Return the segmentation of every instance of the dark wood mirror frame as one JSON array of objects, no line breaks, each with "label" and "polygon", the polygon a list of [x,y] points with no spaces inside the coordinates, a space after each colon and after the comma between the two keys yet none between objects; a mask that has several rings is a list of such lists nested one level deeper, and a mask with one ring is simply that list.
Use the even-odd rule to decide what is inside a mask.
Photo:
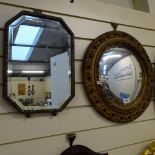
[{"label": "dark wood mirror frame", "polygon": [[[153,72],[152,65],[146,52],[143,47],[135,38],[128,34],[124,32],[120,31],[111,31],[101,35],[94,40],[92,42],[89,46],[85,54],[82,68],[83,76],[83,83],[85,91],[89,100],[92,105],[96,110],[99,113],[106,118],[112,121],[117,122],[123,123],[131,121],[139,117],[146,109],[151,101],[152,97],[153,87]],[[122,47],[124,47],[130,50],[137,59],[140,65],[143,72],[143,76],[142,85],[139,93],[137,97],[132,101],[128,104],[124,105],[119,104],[115,104],[109,100],[106,99],[103,94],[99,86],[96,81],[97,81],[99,73],[99,61],[102,55],[107,49],[112,47],[116,47],[117,46],[124,48]],[[117,103],[117,101],[114,102]]]},{"label": "dark wood mirror frame", "polygon": [[[30,114],[33,113],[39,113],[50,112],[54,115],[58,114],[56,113],[62,111],[73,98],[75,95],[75,81],[74,60],[74,35],[70,28],[68,26],[62,18],[58,17],[51,16],[43,14],[38,10],[34,10],[34,12],[24,11],[22,11],[8,21],[6,23],[4,29],[4,53],[3,70],[3,80],[4,84],[3,89],[3,94],[4,98],[16,108],[19,112],[24,113],[25,113],[27,117],[30,117]],[[7,92],[7,88],[8,84],[7,80],[8,74],[7,76],[8,60],[8,29],[10,24],[17,19],[24,15],[29,15],[35,17],[39,17],[45,19],[56,21],[60,22],[68,33],[70,34],[71,38],[71,74],[71,94],[61,107],[59,109],[41,110],[27,110],[25,111],[18,106],[17,105],[8,95]]]}]

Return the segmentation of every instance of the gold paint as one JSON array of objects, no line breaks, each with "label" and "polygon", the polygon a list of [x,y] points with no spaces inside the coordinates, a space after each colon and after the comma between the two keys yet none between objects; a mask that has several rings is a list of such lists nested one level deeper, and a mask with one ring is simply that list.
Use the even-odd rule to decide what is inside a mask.
[{"label": "gold paint", "polygon": [[[83,82],[85,91],[89,100],[92,105],[96,110],[99,113],[104,117],[113,121],[123,123],[127,122],[132,121],[140,116],[146,109],[151,101],[152,97],[153,85],[153,70],[152,65],[146,52],[142,45],[133,37],[130,35],[124,32],[118,31],[111,31],[101,35],[94,40],[92,42],[89,46],[85,54],[82,68]],[[97,86],[96,82],[98,79],[99,68],[98,66],[100,59],[101,56],[104,52],[107,49],[111,47],[116,47],[114,46],[125,47],[131,51],[135,56],[140,64],[141,68],[143,71],[143,80],[141,89],[138,95],[133,101],[126,105],[119,104],[119,103],[116,99],[114,103],[111,101],[106,99],[98,85]]]},{"label": "gold paint", "polygon": [[145,150],[140,154],[142,155],[155,155],[155,141],[153,141],[153,142],[149,144]]}]

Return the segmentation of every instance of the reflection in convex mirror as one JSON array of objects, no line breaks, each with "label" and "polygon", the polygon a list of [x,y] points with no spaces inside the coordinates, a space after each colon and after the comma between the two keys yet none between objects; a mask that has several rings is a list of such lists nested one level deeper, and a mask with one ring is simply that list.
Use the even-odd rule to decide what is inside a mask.
[{"label": "reflection in convex mirror", "polygon": [[48,111],[53,109],[58,110],[68,103],[74,95],[73,84],[74,80],[73,75],[73,48],[72,40],[73,34],[61,18],[59,18],[43,15],[35,15],[35,13],[24,12],[14,18],[15,20],[7,23],[8,47],[8,62],[6,62],[7,70],[7,90],[5,96],[10,99],[13,104],[18,109],[23,112],[28,111]]},{"label": "reflection in convex mirror", "polygon": [[142,82],[142,71],[139,63],[136,58],[132,53],[132,52],[124,48],[120,48],[114,47],[116,48],[111,48],[105,51],[100,60],[99,65],[99,79],[97,82],[97,84],[101,85],[102,90],[105,97],[109,100],[114,101],[116,100],[123,104],[127,104],[134,100],[137,96],[141,88]]}]

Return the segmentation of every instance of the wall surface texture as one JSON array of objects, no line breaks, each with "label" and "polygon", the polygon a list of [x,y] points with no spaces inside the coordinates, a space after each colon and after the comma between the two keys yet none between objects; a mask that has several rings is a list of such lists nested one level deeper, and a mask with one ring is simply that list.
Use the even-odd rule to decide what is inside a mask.
[{"label": "wall surface texture", "polygon": [[124,7],[132,9],[134,9],[134,4],[133,0],[122,0],[124,1],[120,0],[95,0],[97,1],[101,1],[105,3],[109,3],[110,4]]},{"label": "wall surface texture", "polygon": [[125,124],[114,123],[103,118],[94,110],[88,101],[82,86],[81,69],[82,60],[87,47],[92,40],[104,32],[111,31],[113,27],[107,22],[115,22],[123,24],[119,25],[118,29],[126,32],[132,35],[140,41],[144,46],[150,58],[152,63],[155,63],[155,16],[140,12],[115,6],[94,0],[75,0],[75,3],[70,3],[69,0],[0,0],[0,64],[2,66],[3,54],[3,34],[5,22],[11,18],[22,10],[26,10],[33,11],[33,8],[42,9],[44,14],[61,17],[66,21],[75,35],[75,76],[76,81],[75,88],[76,94],[74,98],[64,111],[60,113],[55,117],[48,114],[37,114],[28,119],[21,114],[17,113],[15,109],[11,107],[2,96],[3,85],[2,74],[2,67],[0,69],[1,74],[0,75],[0,155],[59,155],[62,151],[68,147],[68,143],[66,139],[66,133],[75,132],[77,136],[75,144],[85,145],[98,152],[104,152],[108,151],[110,155],[138,155],[145,147],[148,144],[155,138],[155,109],[154,103],[153,99],[146,111],[135,121]]},{"label": "wall surface texture", "polygon": [[148,0],[149,8],[151,14],[155,14],[154,5],[155,7],[155,1],[153,0]]}]

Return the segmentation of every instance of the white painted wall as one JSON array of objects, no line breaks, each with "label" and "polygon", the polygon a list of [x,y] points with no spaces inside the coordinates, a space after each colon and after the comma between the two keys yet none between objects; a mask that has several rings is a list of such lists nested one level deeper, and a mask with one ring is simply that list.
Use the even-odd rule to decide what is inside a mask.
[{"label": "white painted wall", "polygon": [[[66,133],[75,132],[77,136],[75,144],[85,145],[98,152],[108,151],[110,155],[123,155],[121,154],[130,155],[138,155],[145,147],[149,143],[155,138],[155,112],[154,101],[152,101],[146,111],[135,121],[125,124],[120,124],[109,121],[99,115],[91,106],[86,96],[81,83],[81,61],[75,61],[75,74],[76,86],[75,84],[76,93],[75,97],[63,112],[59,113],[55,118],[49,114],[40,114],[34,115],[29,119],[22,115],[17,113],[15,109],[10,105],[7,102],[2,96],[3,82],[1,73],[0,80],[1,85],[0,88],[1,92],[0,101],[0,155],[54,155],[58,155],[69,146],[66,140]],[[31,2],[28,0],[1,0],[0,5],[0,28],[4,27],[5,22],[22,10],[33,10],[30,8],[43,9],[43,14],[47,14],[62,17],[71,28],[75,35],[75,60],[79,59],[82,60],[86,49],[91,40],[103,33],[112,30],[110,24],[102,22],[103,20],[108,21],[117,22],[129,25],[151,29],[155,27],[155,15],[150,15],[145,13],[110,5],[96,0],[75,0],[75,3],[69,3],[69,0],[31,0]],[[118,29],[127,32],[135,37],[144,45],[150,45],[155,46],[155,31],[141,29],[123,26],[119,26]],[[153,47],[144,46],[152,62],[155,62],[155,48]],[[1,29],[0,34],[0,55],[3,56],[3,35],[2,37],[3,32]],[[4,5],[4,3],[9,3],[10,5]],[[2,68],[1,66],[0,71],[2,74]],[[2,58],[0,64],[2,65]],[[11,4],[17,4],[14,6]],[[89,38],[87,39],[81,39],[83,38]]]},{"label": "white painted wall", "polygon": [[155,1],[153,0],[148,0],[149,9],[151,14],[155,14],[155,8],[154,10],[155,6]]},{"label": "white painted wall", "polygon": [[134,4],[136,10],[147,12],[149,13],[150,12],[149,7],[149,1],[151,0],[133,0]]},{"label": "white painted wall", "polygon": [[119,6],[128,8],[133,9],[134,9],[134,5],[133,0],[95,0],[97,1],[101,1],[105,3],[109,3],[110,4]]},{"label": "white painted wall", "polygon": [[[155,4],[154,0],[95,0],[98,1],[106,3],[117,6],[127,8],[141,11],[151,13],[152,10],[154,13],[154,8]],[[148,9],[151,8],[153,10]],[[149,6],[150,4],[150,7]]]}]

